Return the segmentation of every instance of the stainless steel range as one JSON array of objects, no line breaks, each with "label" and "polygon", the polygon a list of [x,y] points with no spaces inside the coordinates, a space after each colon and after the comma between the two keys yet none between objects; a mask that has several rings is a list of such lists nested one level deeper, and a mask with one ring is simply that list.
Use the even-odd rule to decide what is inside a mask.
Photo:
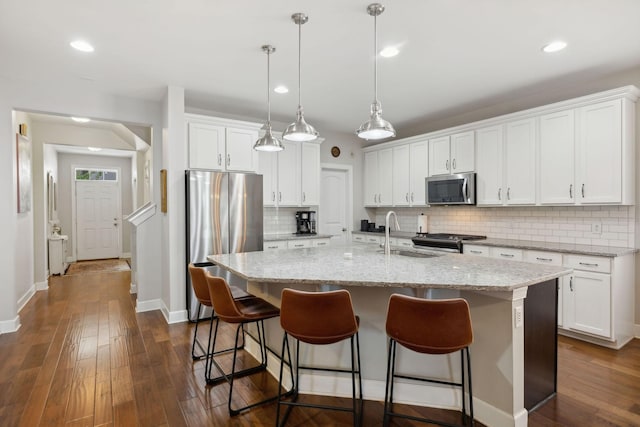
[{"label": "stainless steel range", "polygon": [[442,233],[418,233],[412,240],[415,246],[427,247],[431,249],[457,253],[462,253],[463,245],[464,242],[486,239],[486,236]]}]

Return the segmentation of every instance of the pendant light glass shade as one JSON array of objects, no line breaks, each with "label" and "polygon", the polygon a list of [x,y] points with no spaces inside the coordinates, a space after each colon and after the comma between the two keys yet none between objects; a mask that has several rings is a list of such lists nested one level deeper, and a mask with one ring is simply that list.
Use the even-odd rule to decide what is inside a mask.
[{"label": "pendant light glass shade", "polygon": [[273,152],[282,151],[284,148],[281,141],[272,134],[272,129],[270,119],[270,54],[275,52],[275,47],[268,45],[263,45],[262,49],[267,55],[267,89],[268,117],[265,126],[265,134],[255,142],[253,149],[259,151]]},{"label": "pendant light glass shade", "polygon": [[288,126],[283,133],[283,139],[291,141],[311,141],[317,139],[318,133],[313,126],[310,125],[305,121],[303,108],[301,102],[301,26],[308,21],[308,16],[303,13],[294,13],[291,18],[298,25],[299,33],[298,78],[298,94],[299,96],[296,117],[296,121]]},{"label": "pendant light glass shade", "polygon": [[377,140],[391,137],[395,137],[396,133],[392,125],[387,121],[382,118],[382,112],[381,105],[377,97],[377,16],[381,14],[385,9],[383,5],[378,3],[372,3],[367,8],[368,14],[374,17],[374,100],[371,105],[370,117],[369,120],[362,124],[356,133],[359,137],[368,140]]}]

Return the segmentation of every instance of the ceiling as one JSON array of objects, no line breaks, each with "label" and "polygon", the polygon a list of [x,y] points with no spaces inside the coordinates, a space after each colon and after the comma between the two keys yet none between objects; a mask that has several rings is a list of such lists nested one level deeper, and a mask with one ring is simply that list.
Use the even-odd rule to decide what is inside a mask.
[{"label": "ceiling", "polygon": [[[373,95],[373,18],[365,12],[369,1],[318,0],[210,0],[68,1],[22,0],[0,2],[0,76],[26,82],[36,80],[81,87],[122,96],[160,101],[168,85],[185,87],[187,108],[209,110],[262,120],[266,117],[266,56],[259,47],[270,43],[278,49],[271,57],[271,83],[288,85],[290,92],[282,96],[271,92],[272,118],[285,124],[294,120],[297,101],[297,27],[289,18],[294,11],[309,14],[309,22],[302,27],[302,100],[307,120],[320,131],[351,133],[367,118]],[[386,10],[378,19],[378,46],[398,45],[401,53],[393,58],[378,58],[379,94],[384,117],[394,124],[400,137],[419,124],[548,89],[561,81],[587,81],[640,66],[640,0],[391,0],[384,2]],[[557,38],[568,42],[567,50],[553,54],[542,53],[541,46]],[[68,44],[79,37],[92,43],[96,50],[90,54],[76,52]]]}]

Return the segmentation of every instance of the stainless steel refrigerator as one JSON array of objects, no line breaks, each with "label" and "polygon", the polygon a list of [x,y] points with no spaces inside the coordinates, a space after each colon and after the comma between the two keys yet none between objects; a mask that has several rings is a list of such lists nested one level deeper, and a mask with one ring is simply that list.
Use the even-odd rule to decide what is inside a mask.
[{"label": "stainless steel refrigerator", "polygon": [[[207,256],[214,254],[237,253],[263,250],[263,175],[196,170],[188,170],[185,173],[186,185],[186,261],[205,268],[215,275],[223,277],[231,284],[246,289],[246,281],[214,265],[207,260]],[[198,302],[193,291],[189,274],[187,268],[187,306],[190,321],[196,321]],[[208,317],[210,312],[203,311],[199,317]]]}]

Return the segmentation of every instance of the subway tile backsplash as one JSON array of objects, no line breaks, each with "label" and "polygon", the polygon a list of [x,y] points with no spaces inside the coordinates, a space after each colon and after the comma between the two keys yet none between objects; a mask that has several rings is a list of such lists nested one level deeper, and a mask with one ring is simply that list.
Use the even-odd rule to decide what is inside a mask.
[{"label": "subway tile backsplash", "polygon": [[392,210],[396,212],[401,229],[412,232],[417,231],[417,217],[422,213],[428,216],[429,232],[444,232],[485,235],[491,238],[497,238],[622,247],[635,247],[635,206],[574,206],[552,207],[495,207],[443,206],[427,208],[376,208],[375,213],[375,221],[377,225],[383,225],[387,211]]},{"label": "subway tile backsplash", "polygon": [[295,214],[300,208],[293,207],[287,208],[263,207],[263,229],[265,235],[296,233],[296,223]]}]

